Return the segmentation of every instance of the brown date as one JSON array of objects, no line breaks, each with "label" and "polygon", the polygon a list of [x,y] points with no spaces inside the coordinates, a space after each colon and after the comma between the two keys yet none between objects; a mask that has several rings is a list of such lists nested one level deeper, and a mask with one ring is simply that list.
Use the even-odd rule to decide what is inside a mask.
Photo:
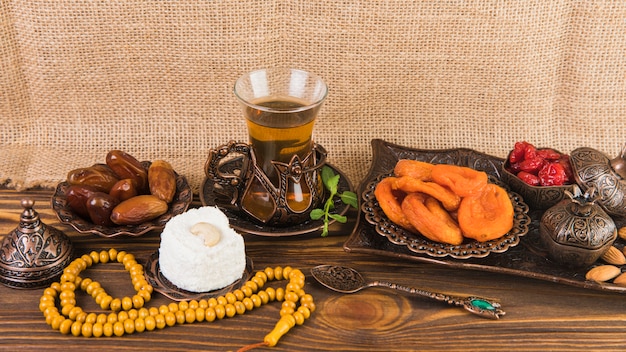
[{"label": "brown date", "polygon": [[104,226],[113,226],[114,224],[111,219],[111,214],[113,210],[119,203],[117,199],[104,192],[97,192],[87,200],[86,206],[91,220],[94,224]]},{"label": "brown date", "polygon": [[130,179],[124,179],[117,182],[110,190],[109,195],[119,200],[119,201],[123,201],[139,194],[134,180]]},{"label": "brown date", "polygon": [[124,179],[128,178],[133,179],[136,183],[137,188],[140,194],[147,191],[148,181],[147,170],[135,157],[123,151],[117,150],[112,150],[107,153],[106,159],[106,163],[120,179]]},{"label": "brown date", "polygon": [[89,214],[87,210],[87,202],[90,197],[98,191],[97,189],[91,186],[83,185],[70,185],[66,191],[66,199],[67,203],[72,210],[80,216],[86,219],[90,219]]},{"label": "brown date", "polygon": [[119,179],[112,169],[103,164],[96,164],[90,167],[74,169],[69,172],[67,176],[67,182],[71,185],[85,185],[94,187],[99,191],[108,193],[112,187]]},{"label": "brown date", "polygon": [[155,196],[151,195],[138,195],[119,203],[113,210],[111,214],[111,219],[115,224],[122,225],[136,225],[154,219],[168,211],[168,204]]},{"label": "brown date", "polygon": [[148,170],[148,180],[150,192],[151,194],[168,203],[172,201],[176,191],[176,178],[175,173],[172,167],[168,162],[161,160],[155,160],[150,166]]}]

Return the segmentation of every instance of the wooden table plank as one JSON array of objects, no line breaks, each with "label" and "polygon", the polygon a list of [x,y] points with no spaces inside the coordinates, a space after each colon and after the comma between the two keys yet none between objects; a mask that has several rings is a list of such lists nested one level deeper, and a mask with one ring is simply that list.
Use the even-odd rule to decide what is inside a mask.
[{"label": "wooden table plank", "polygon": [[[246,249],[256,269],[289,265],[307,273],[306,291],[314,296],[318,309],[304,325],[295,327],[273,348],[260,348],[256,350],[289,351],[372,351],[451,350],[520,351],[623,350],[626,346],[626,295],[614,293],[595,291],[542,281],[493,273],[448,268],[371,255],[344,252],[342,246],[350,232],[350,227],[334,228],[329,237],[308,236],[273,238],[245,235]],[[239,316],[210,323],[206,322],[178,326],[116,338],[88,338],[65,336],[49,328],[37,307],[42,290],[19,290],[0,286],[0,349],[17,350],[47,350],[112,349],[120,351],[144,351],[150,349],[161,351],[214,351],[235,350],[261,341],[278,320],[280,304],[273,303]],[[348,265],[356,268],[371,280],[381,279],[430,290],[462,295],[472,294],[499,299],[507,315],[497,321],[480,318],[457,308],[381,288],[374,288],[350,295],[335,293],[317,284],[308,273],[310,268],[321,263]],[[22,191],[0,190],[0,236],[4,236],[16,227],[21,212],[20,199],[26,196],[36,199],[35,207],[44,222],[66,232],[71,238],[77,254],[114,247],[132,252],[139,258],[145,258],[159,247],[159,233],[150,233],[139,238],[110,239],[76,233],[59,222],[50,207],[51,190]],[[128,275],[119,264],[106,264],[89,269],[85,275],[102,282],[112,296],[121,296],[133,294]],[[81,296],[78,303],[86,310],[100,311],[90,297]],[[156,306],[171,302],[158,293],[146,306]]]}]

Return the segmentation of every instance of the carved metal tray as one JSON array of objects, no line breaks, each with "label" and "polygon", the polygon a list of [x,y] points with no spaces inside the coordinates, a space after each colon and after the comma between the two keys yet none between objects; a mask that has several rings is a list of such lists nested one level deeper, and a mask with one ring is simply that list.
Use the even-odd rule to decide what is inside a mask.
[{"label": "carved metal tray", "polygon": [[[499,238],[483,242],[466,239],[461,245],[454,245],[432,241],[422,236],[406,230],[390,221],[380,207],[374,195],[375,188],[382,179],[393,174],[387,173],[378,176],[374,181],[368,183],[361,194],[363,202],[361,209],[367,222],[374,225],[377,233],[387,238],[392,243],[406,246],[410,251],[436,257],[449,257],[461,259],[484,257],[492,253],[504,252],[510,248],[519,244],[521,236],[527,234],[530,218],[527,213],[528,207],[517,193],[507,191],[514,208],[514,214],[513,228],[506,234]],[[492,182],[503,186],[508,190],[508,186],[504,185],[497,179],[490,177]]]},{"label": "carved metal tray", "polygon": [[[527,234],[521,238],[518,246],[512,247],[501,253],[492,253],[486,257],[461,259],[449,257],[437,257],[424,253],[418,253],[410,249],[405,245],[398,245],[378,233],[373,225],[366,221],[364,212],[360,213],[355,228],[343,246],[345,252],[367,253],[447,266],[452,268],[478,270],[501,273],[537,279],[590,289],[626,293],[626,288],[609,283],[598,283],[585,280],[585,273],[599,262],[585,268],[572,269],[552,262],[546,258],[546,250],[542,245],[539,238],[539,221],[543,211],[530,209],[528,213],[531,219]],[[373,152],[373,161],[368,174],[357,188],[358,194],[363,194],[369,184],[382,174],[388,174],[399,159],[406,158],[425,161],[455,163],[473,167],[487,172],[490,176],[500,179],[502,159],[468,149],[426,150],[403,147],[375,138],[372,142]],[[625,219],[614,219],[618,228],[626,225]],[[615,245],[620,249],[625,245],[619,238]]]}]

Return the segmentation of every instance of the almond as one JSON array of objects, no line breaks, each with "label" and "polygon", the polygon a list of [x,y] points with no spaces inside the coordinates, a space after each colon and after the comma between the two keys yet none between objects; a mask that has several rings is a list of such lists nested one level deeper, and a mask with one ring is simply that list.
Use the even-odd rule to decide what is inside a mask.
[{"label": "almond", "polygon": [[626,226],[622,227],[618,230],[618,235],[620,239],[626,240]]},{"label": "almond", "polygon": [[605,282],[617,277],[617,276],[621,274],[621,269],[615,265],[600,265],[593,268],[589,270],[586,274],[585,278],[588,280],[598,282]]},{"label": "almond", "polygon": [[620,286],[626,286],[626,273],[622,273],[613,280],[613,283]]},{"label": "almond", "polygon": [[609,264],[618,265],[622,265],[626,264],[626,257],[623,252],[614,246],[611,246],[601,257],[602,260]]}]

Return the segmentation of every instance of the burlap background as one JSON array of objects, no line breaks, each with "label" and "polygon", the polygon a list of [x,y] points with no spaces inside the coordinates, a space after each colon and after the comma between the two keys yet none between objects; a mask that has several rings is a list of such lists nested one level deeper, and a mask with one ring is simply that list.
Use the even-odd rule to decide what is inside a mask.
[{"label": "burlap background", "polygon": [[245,125],[231,90],[234,80],[245,71],[266,66],[289,66],[309,70],[324,77],[331,90],[315,129],[315,139],[330,151],[330,161],[348,174],[355,186],[367,172],[371,161],[370,139],[380,138],[406,146],[432,149],[465,147],[503,157],[516,141],[523,140],[568,152],[579,146],[592,146],[614,157],[626,140],[624,113],[626,106],[626,4],[622,1],[539,0],[529,1],[464,0],[450,1],[276,0],[174,1],[0,0],[0,182],[21,189],[39,185],[52,186],[64,178],[68,170],[102,161],[108,149],[124,149],[141,160],[168,159],[197,189],[204,176],[203,167],[210,149],[232,140],[246,141]]}]

